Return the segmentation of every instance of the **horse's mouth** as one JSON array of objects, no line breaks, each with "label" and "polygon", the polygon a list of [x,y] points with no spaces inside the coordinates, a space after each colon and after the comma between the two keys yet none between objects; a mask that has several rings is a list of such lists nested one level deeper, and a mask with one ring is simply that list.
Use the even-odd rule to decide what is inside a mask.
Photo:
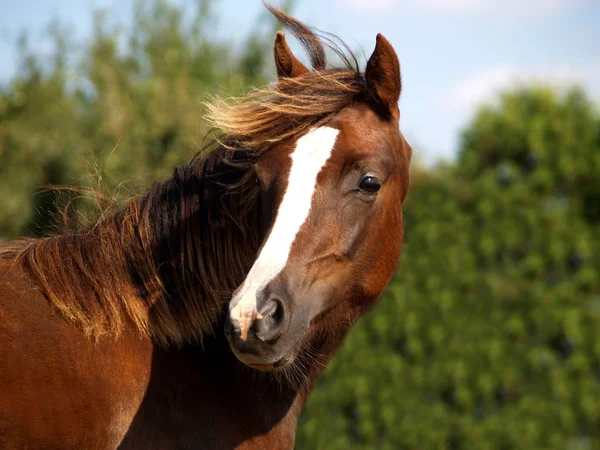
[{"label": "horse's mouth", "polygon": [[284,369],[284,368],[292,363],[294,358],[294,356],[284,357],[277,361],[273,363],[268,364],[244,363],[249,367],[256,370],[268,372],[271,372]]}]

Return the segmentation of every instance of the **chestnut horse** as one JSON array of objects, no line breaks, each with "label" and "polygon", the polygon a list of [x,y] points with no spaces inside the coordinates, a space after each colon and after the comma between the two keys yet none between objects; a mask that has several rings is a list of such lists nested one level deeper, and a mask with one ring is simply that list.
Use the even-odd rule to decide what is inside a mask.
[{"label": "chestnut horse", "polygon": [[400,67],[393,48],[381,34],[363,74],[351,55],[344,59],[346,68],[327,67],[323,41],[313,31],[281,11],[267,6],[300,39],[310,56],[311,71],[292,54],[282,33],[278,33],[274,44],[278,83],[237,100],[211,102],[207,119],[223,132],[212,152],[176,169],[171,179],[153,184],[146,195],[134,198],[115,213],[78,232],[41,239],[4,244],[0,253],[0,449],[292,449],[299,415],[317,377],[336,352],[350,327],[381,296],[397,265],[403,241],[402,203],[407,193],[411,150],[399,130]]}]

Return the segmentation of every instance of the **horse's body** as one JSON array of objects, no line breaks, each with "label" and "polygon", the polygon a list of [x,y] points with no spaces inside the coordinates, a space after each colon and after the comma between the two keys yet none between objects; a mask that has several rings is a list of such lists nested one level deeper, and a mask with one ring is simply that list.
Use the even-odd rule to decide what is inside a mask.
[{"label": "horse's body", "polygon": [[143,398],[150,375],[153,349],[150,341],[127,330],[117,342],[105,341],[95,342],[86,337],[75,327],[60,317],[19,266],[14,266],[11,259],[0,261],[0,300],[0,357],[2,364],[0,371],[0,385],[4,387],[0,399],[0,447],[8,449],[35,448],[116,448],[125,434]]},{"label": "horse's body", "polygon": [[131,329],[125,330],[117,341],[102,339],[98,342],[92,341],[58,315],[22,272],[11,266],[10,261],[3,261],[0,265],[2,307],[0,311],[0,342],[11,344],[0,346],[3,368],[0,372],[0,386],[11,386],[0,395],[0,449],[40,448],[101,449],[160,449],[183,448],[195,449],[292,448],[295,427],[306,392],[288,389],[275,381],[266,384],[233,356],[224,337],[220,334],[205,342],[206,352],[198,346],[163,349]]},{"label": "horse's body", "polygon": [[279,11],[270,9],[305,43],[315,70],[311,72],[292,55],[281,33],[276,39],[275,56],[279,78],[278,86],[251,96],[249,103],[211,106],[212,121],[226,133],[221,145],[209,155],[176,169],[173,176],[90,227],[72,234],[5,245],[0,254],[0,449],[171,449],[292,449],[298,418],[315,380],[338,349],[349,328],[380,296],[395,270],[403,239],[401,204],[407,192],[410,148],[398,130],[400,78],[398,59],[388,42],[380,35],[364,76],[356,69],[326,69],[322,43],[308,28]]}]

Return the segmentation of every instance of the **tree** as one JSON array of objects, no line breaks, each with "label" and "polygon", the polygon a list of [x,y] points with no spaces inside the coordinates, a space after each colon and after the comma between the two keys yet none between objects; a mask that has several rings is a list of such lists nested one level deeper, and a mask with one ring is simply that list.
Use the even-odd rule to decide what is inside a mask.
[{"label": "tree", "polygon": [[299,429],[298,449],[591,449],[600,447],[600,239],[597,206],[600,202],[600,151],[599,116],[590,101],[578,89],[561,94],[541,86],[503,93],[498,107],[482,107],[464,133],[457,164],[425,173],[413,184],[405,208],[406,242],[398,272],[380,304],[358,324],[314,391]]},{"label": "tree", "polygon": [[[133,19],[127,28],[110,18],[106,11],[96,12],[94,31],[90,41],[78,46],[71,38],[67,28],[55,23],[48,28],[54,43],[54,54],[49,61],[32,50],[25,36],[20,41],[21,68],[15,78],[0,90],[0,205],[0,238],[45,234],[56,227],[56,212],[74,197],[43,188],[48,185],[65,185],[87,187],[113,192],[127,179],[131,188],[147,186],[152,179],[167,177],[175,165],[188,161],[201,149],[207,128],[203,120],[204,110],[203,104],[209,94],[236,95],[254,85],[263,85],[274,70],[272,63],[272,42],[275,26],[274,20],[261,18],[250,36],[245,37],[239,51],[234,50],[234,42],[217,40],[211,1],[205,0],[179,8],[163,0],[137,1],[132,12]],[[86,202],[79,198],[70,210],[90,208]]]}]

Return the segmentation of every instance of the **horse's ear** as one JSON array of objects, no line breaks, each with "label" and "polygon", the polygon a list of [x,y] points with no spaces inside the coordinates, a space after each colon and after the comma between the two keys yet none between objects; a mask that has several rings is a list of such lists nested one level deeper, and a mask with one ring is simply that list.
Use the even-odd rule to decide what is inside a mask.
[{"label": "horse's ear", "polygon": [[386,38],[379,34],[377,36],[376,47],[367,64],[365,77],[367,84],[373,96],[374,101],[387,112],[386,116],[398,110],[398,102],[401,90],[401,77],[399,60],[393,48]]},{"label": "horse's ear", "polygon": [[274,47],[275,64],[277,69],[277,73],[279,78],[285,77],[290,78],[296,77],[308,73],[309,71],[292,53],[287,43],[283,32],[278,32],[276,36]]}]

